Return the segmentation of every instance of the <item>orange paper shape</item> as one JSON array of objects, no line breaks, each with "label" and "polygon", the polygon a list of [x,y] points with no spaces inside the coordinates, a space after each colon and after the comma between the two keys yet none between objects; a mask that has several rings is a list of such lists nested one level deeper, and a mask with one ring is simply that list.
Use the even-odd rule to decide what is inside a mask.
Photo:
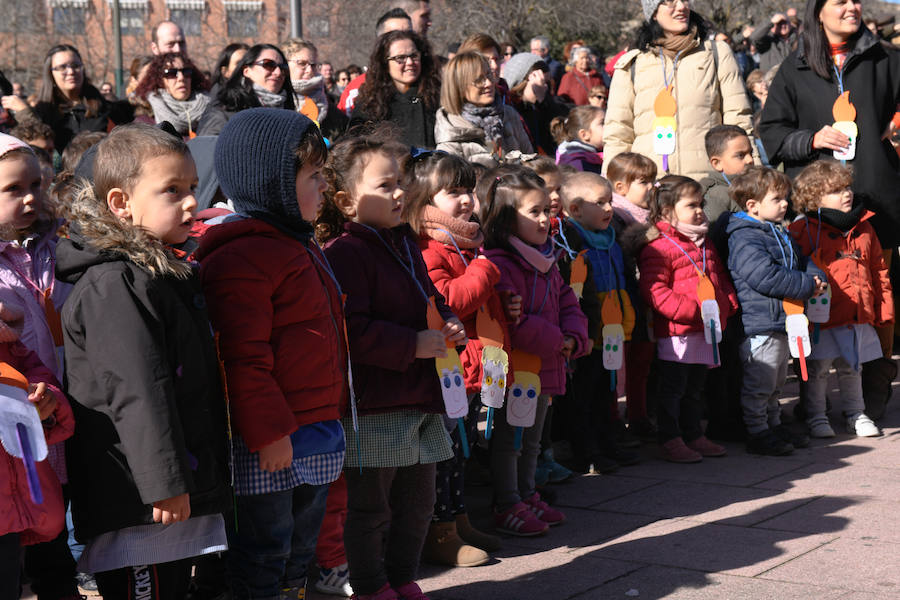
[{"label": "orange paper shape", "polygon": [[654,101],[654,112],[656,117],[674,117],[677,110],[677,104],[672,93],[672,84],[658,93]]},{"label": "orange paper shape", "polygon": [[578,299],[582,299],[584,285],[587,278],[587,267],[585,257],[586,251],[582,250],[576,257],[572,263],[570,274],[570,286]]},{"label": "orange paper shape", "polygon": [[708,276],[701,274],[697,286],[697,297],[699,302],[701,303],[708,300],[715,300],[715,290]]},{"label": "orange paper shape", "polygon": [[20,388],[27,391],[29,386],[28,382],[24,375],[7,363],[3,362],[0,362],[0,384],[7,385]]},{"label": "orange paper shape", "polygon": [[609,293],[604,297],[601,309],[601,320],[604,325],[623,324],[623,316],[622,309],[619,303],[618,294],[614,293]]},{"label": "orange paper shape", "polygon": [[839,95],[833,105],[832,113],[836,122],[850,122],[855,121],[857,113],[854,105],[850,101],[849,96],[850,92],[848,90]]},{"label": "orange paper shape", "polygon": [[[442,330],[446,322],[437,310],[434,297],[430,297],[426,315],[427,323],[429,329],[440,331]],[[445,339],[445,342],[448,348],[455,348],[454,344]]]},{"label": "orange paper shape", "polygon": [[803,314],[805,306],[804,307],[804,302],[796,299],[785,298],[783,301],[783,307],[785,314],[789,316],[792,315]]},{"label": "orange paper shape", "polygon": [[502,327],[498,321],[489,314],[487,305],[481,306],[476,314],[476,328],[479,340],[483,346],[503,347],[503,341],[504,337]]}]

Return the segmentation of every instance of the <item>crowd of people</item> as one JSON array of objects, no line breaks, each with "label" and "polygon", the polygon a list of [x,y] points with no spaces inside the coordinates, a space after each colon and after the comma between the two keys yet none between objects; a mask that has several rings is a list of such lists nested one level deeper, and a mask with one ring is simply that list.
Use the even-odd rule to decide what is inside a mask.
[{"label": "crowd of people", "polygon": [[[728,454],[721,441],[742,441],[750,453],[780,457],[836,434],[830,409],[852,436],[877,437],[894,378],[895,302],[890,273],[900,238],[900,157],[893,138],[900,121],[900,51],[869,29],[855,0],[808,0],[801,20],[795,9],[745,31],[738,44],[692,9],[689,0],[641,0],[643,22],[630,43],[607,61],[580,39],[566,45],[563,62],[551,59],[549,39],[536,36],[524,51],[475,32],[439,56],[427,40],[431,16],[428,0],[396,0],[376,24],[377,38],[366,69],[334,69],[308,40],[226,46],[208,74],[192,60],[181,27],[167,20],[154,28],[150,54],[133,60],[127,99],[92,84],[78,48],[63,43],[47,51],[40,90],[33,98],[4,78],[0,146],[0,482],[0,600],[18,599],[25,581],[40,600],[78,598],[81,590],[96,590],[106,599],[303,599],[307,589],[366,600],[426,600],[416,580],[420,560],[461,568],[485,564],[508,536],[540,536],[566,521],[550,486],[580,473],[607,473],[639,462],[641,443],[656,443],[662,460],[688,464]],[[493,533],[473,527],[466,506],[466,476],[481,469],[492,487]],[[786,419],[779,399],[791,368],[800,381],[800,401]],[[831,369],[837,373],[839,396],[827,395]]]}]

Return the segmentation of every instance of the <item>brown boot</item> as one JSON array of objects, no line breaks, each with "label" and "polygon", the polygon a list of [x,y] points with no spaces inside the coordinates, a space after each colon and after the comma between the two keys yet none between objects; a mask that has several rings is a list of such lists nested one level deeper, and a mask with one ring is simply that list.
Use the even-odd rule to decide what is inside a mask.
[{"label": "brown boot", "polygon": [[423,560],[434,564],[458,567],[472,567],[484,564],[490,559],[485,551],[465,544],[457,533],[456,522],[432,522],[426,538],[423,553]]},{"label": "brown boot", "polygon": [[502,544],[501,539],[497,536],[491,535],[478,530],[472,526],[466,513],[456,515],[456,526],[459,537],[465,542],[487,552],[491,552],[499,550]]}]

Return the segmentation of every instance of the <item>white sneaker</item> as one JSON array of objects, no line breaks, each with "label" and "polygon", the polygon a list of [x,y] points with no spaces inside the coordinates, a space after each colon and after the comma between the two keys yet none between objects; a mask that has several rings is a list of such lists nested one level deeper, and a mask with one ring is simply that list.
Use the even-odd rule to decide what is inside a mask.
[{"label": "white sneaker", "polygon": [[315,586],[316,590],[325,594],[349,597],[354,593],[349,582],[349,571],[348,564],[345,563],[334,568],[328,569],[320,567],[318,579]]},{"label": "white sneaker", "polygon": [[880,430],[868,416],[863,413],[856,414],[847,418],[847,426],[848,432],[853,433],[860,437],[877,437],[883,435]]},{"label": "white sneaker", "polygon": [[822,416],[822,417],[813,418],[807,422],[808,428],[809,426],[810,437],[817,438],[832,438],[836,435],[829,423],[827,417]]}]

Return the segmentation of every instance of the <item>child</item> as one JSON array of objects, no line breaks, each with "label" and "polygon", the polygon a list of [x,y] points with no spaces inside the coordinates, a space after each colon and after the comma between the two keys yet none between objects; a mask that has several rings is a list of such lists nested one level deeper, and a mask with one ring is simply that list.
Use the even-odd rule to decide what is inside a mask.
[{"label": "child", "polygon": [[657,175],[657,170],[655,162],[647,157],[637,153],[629,152],[617,155],[607,165],[607,177],[613,189],[613,195],[612,206],[614,215],[612,223],[618,235],[622,234],[625,228],[636,223],[644,225],[649,224],[649,202],[650,192]]},{"label": "child", "polygon": [[795,211],[806,216],[791,224],[790,230],[804,254],[813,258],[826,273],[831,290],[831,305],[828,322],[823,325],[819,338],[807,360],[809,379],[808,383],[807,422],[812,437],[822,438],[835,436],[826,414],[826,396],[829,370],[833,365],[837,373],[847,431],[863,437],[881,436],[880,430],[865,413],[861,375],[862,364],[882,357],[884,353],[874,328],[892,323],[894,319],[892,290],[879,241],[869,220],[875,214],[854,201],[851,170],[832,161],[816,161],[804,169],[795,180],[793,199]]},{"label": "child", "polygon": [[729,187],[733,178],[740,174],[747,166],[753,164],[753,155],[751,142],[745,130],[735,125],[719,125],[710,129],[705,136],[705,146],[712,172],[700,181],[705,202],[704,210],[710,223],[715,225],[722,214],[738,212],[742,209],[733,200],[729,194]]},{"label": "child", "polygon": [[562,207],[559,194],[562,180],[562,175],[559,168],[552,158],[540,155],[529,160],[523,161],[522,164],[532,170],[544,180],[544,186],[549,196],[550,200],[551,219],[555,222],[554,230],[558,231],[559,220]]},{"label": "child", "polygon": [[[549,525],[556,525],[566,520],[563,513],[549,507],[535,490],[535,470],[549,397],[565,393],[565,361],[586,354],[590,348],[587,332],[587,321],[580,309],[575,295],[561,278],[551,246],[549,254],[538,249],[546,246],[550,225],[549,198],[541,178],[525,167],[497,172],[491,185],[482,204],[482,215],[486,255],[502,272],[498,289],[523,297],[521,316],[510,327],[512,349],[540,357],[540,395],[537,399],[534,425],[524,431],[521,451],[515,448],[514,429],[507,421],[507,404],[496,415],[492,452],[495,502],[494,519],[498,530],[514,535],[531,536],[545,533]],[[510,371],[516,371],[515,363],[511,360]]]},{"label": "child", "polygon": [[728,319],[738,308],[737,298],[726,271],[717,253],[706,240],[709,225],[704,212],[701,186],[690,178],[669,174],[660,180],[651,194],[651,225],[646,234],[647,246],[641,251],[639,259],[641,294],[654,312],[654,333],[657,339],[660,387],[657,424],[662,458],[679,463],[699,462],[704,457],[724,456],[727,450],[705,438],[701,425],[702,393],[708,367],[716,365],[712,345],[706,342],[698,286],[702,279],[708,279],[712,285],[723,328]]},{"label": "child", "polygon": [[805,300],[822,292],[826,284],[817,277],[805,272],[806,261],[799,252],[784,224],[791,181],[782,173],[766,167],[750,166],[733,180],[730,190],[733,201],[744,210],[731,215],[727,228],[729,250],[728,265],[742,310],[741,318],[745,337],[739,349],[743,373],[741,401],[745,426],[748,434],[747,449],[749,453],[778,456],[791,453],[795,447],[808,446],[808,437],[794,435],[780,421],[779,396],[787,375],[789,348],[785,324],[784,299]]},{"label": "child", "polygon": [[293,111],[258,108],[242,111],[227,123],[216,144],[215,166],[221,188],[234,205],[236,214],[206,231],[197,254],[201,264],[201,277],[226,374],[234,437],[237,527],[229,529],[230,551],[228,556],[236,598],[269,598],[283,593],[296,598],[305,589],[307,564],[311,561],[324,514],[329,484],[339,477],[343,463],[344,439],[339,420],[345,400],[347,360],[344,344],[341,294],[322,253],[313,240],[313,226],[326,184],[321,172],[327,153],[324,140],[311,120]]},{"label": "child", "polygon": [[[478,401],[472,402],[481,389],[482,373],[481,361],[482,347],[476,329],[476,313],[484,306],[498,323],[505,323],[502,305],[494,288],[500,278],[499,270],[478,251],[484,239],[477,222],[471,220],[474,209],[472,193],[475,183],[475,174],[470,164],[456,156],[440,153],[426,153],[413,158],[407,168],[405,187],[407,191],[406,217],[411,227],[421,236],[419,244],[430,278],[451,309],[463,322],[469,342],[460,356],[467,392],[476,411],[468,421],[467,440],[475,441]],[[469,522],[464,499],[464,479],[465,465],[458,428],[454,420],[450,434],[454,450],[454,459],[438,463],[435,512],[425,545],[424,558],[431,562],[453,566],[477,566],[490,560],[486,551],[499,549],[500,539],[475,530]]]},{"label": "child", "polygon": [[606,110],[592,105],[575,106],[566,117],[555,117],[551,123],[551,131],[559,146],[557,150],[556,163],[562,165],[569,165],[580,171],[601,172],[603,163],[603,136]]},{"label": "child", "polygon": [[144,123],[117,127],[98,147],[93,168],[94,186],[85,185],[72,203],[70,237],[58,245],[57,276],[74,286],[62,314],[66,359],[67,392],[79,427],[66,447],[76,536],[87,544],[79,562],[79,571],[94,573],[103,598],[184,598],[191,576],[191,557],[226,549],[223,511],[229,508],[225,412],[215,348],[200,287],[190,264],[175,259],[167,246],[186,242],[194,219],[196,175],[194,163],[183,141]]},{"label": "child", "polygon": [[[434,512],[436,463],[453,457],[442,416],[444,409],[434,358],[446,356],[446,343],[465,343],[465,329],[447,306],[429,278],[413,232],[402,220],[404,196],[397,157],[401,151],[392,144],[368,138],[351,138],[336,144],[331,153],[326,171],[330,192],[318,224],[322,238],[332,241],[324,251],[347,298],[345,309],[354,387],[358,404],[358,433],[349,419],[343,421],[347,439],[346,475],[348,492],[348,511],[344,539],[350,571],[350,582],[358,599],[419,600],[427,598],[414,581],[422,548]],[[433,301],[446,324],[441,331],[429,329],[426,318],[429,303]]]},{"label": "child", "polygon": [[588,321],[588,332],[590,340],[599,340],[591,353],[575,361],[571,387],[565,401],[556,404],[558,412],[564,419],[579,471],[586,472],[592,465],[594,472],[608,472],[622,465],[635,464],[639,459],[638,453],[616,447],[612,426],[618,421],[610,418],[612,414],[618,415],[616,394],[610,390],[610,374],[603,364],[601,307],[607,295],[612,294],[624,314],[623,325],[626,339],[630,337],[634,323],[634,311],[627,291],[623,253],[616,240],[615,230],[610,225],[612,221],[612,190],[608,181],[596,173],[580,172],[565,176],[560,194],[568,217],[564,219],[562,229],[566,247],[559,264],[564,280],[570,284],[572,262],[583,250],[587,273],[580,299],[580,306]]}]

